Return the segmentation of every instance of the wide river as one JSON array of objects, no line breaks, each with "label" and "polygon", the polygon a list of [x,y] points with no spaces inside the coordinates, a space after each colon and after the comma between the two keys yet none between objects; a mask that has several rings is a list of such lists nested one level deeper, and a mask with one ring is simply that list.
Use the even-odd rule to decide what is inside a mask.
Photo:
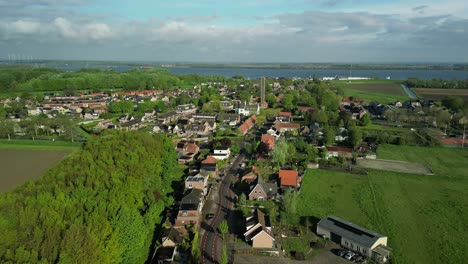
[{"label": "wide river", "polygon": [[[245,78],[256,79],[263,76],[272,77],[284,77],[289,78],[296,77],[307,78],[315,76],[319,78],[322,77],[346,77],[350,76],[359,77],[367,77],[383,79],[389,77],[395,80],[405,80],[414,77],[421,79],[430,79],[437,78],[449,80],[453,79],[468,80],[468,71],[458,70],[365,70],[357,69],[350,71],[350,69],[282,69],[260,68],[216,68],[194,67],[168,67],[166,69],[175,74],[193,74],[213,76],[219,76],[232,77],[236,75],[243,75]],[[84,63],[77,62],[68,64],[52,63],[45,65],[47,66],[69,71],[75,71],[88,66]],[[130,70],[137,67],[129,65],[96,64],[90,67],[106,69],[113,69],[121,72]]]}]

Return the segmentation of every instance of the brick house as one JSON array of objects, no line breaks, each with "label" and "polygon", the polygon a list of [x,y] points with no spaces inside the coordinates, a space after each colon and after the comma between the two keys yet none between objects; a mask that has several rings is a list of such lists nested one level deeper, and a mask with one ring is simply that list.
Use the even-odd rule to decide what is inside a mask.
[{"label": "brick house", "polygon": [[262,201],[264,200],[268,200],[274,197],[277,193],[277,188],[276,184],[272,183],[259,182],[252,188],[248,196],[249,200],[258,200]]},{"label": "brick house", "polygon": [[253,248],[273,248],[275,240],[273,236],[272,229],[269,216],[265,215],[263,212],[258,209],[256,209],[254,213],[246,217],[246,231],[244,234],[246,241],[251,243]]},{"label": "brick house", "polygon": [[201,171],[204,171],[211,175],[212,177],[216,177],[218,174],[217,159],[214,157],[210,155],[206,158],[206,159],[201,162],[201,168],[200,166]]},{"label": "brick house", "polygon": [[200,219],[202,209],[203,205],[203,191],[198,189],[190,189],[182,199],[180,203],[180,206],[175,223],[175,226],[181,227],[187,225],[193,225],[198,226]]}]

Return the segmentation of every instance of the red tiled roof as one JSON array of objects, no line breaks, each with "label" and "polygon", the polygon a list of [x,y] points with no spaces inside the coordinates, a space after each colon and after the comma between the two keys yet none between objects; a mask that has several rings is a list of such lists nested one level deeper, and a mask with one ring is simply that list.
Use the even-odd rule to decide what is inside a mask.
[{"label": "red tiled roof", "polygon": [[263,134],[261,138],[261,142],[263,142],[263,143],[268,145],[270,149],[273,149],[275,145],[275,137],[273,135]]},{"label": "red tiled roof", "polygon": [[350,148],[336,147],[327,147],[327,150],[330,152],[342,152],[351,153],[354,151]]},{"label": "red tiled roof", "polygon": [[[461,138],[443,138],[445,139],[441,139],[441,144],[446,145],[459,145],[463,144],[463,139]],[[468,142],[468,140],[465,140],[465,144],[467,144]]]},{"label": "red tiled roof", "polygon": [[312,107],[300,106],[298,108],[299,111],[313,111],[316,109]]},{"label": "red tiled roof", "polygon": [[279,129],[283,128],[298,129],[300,128],[300,124],[295,123],[291,123],[285,122],[276,121],[275,124],[276,128]]},{"label": "red tiled roof", "polygon": [[199,147],[196,144],[192,143],[188,143],[186,146],[186,151],[191,153],[195,153],[198,152]]},{"label": "red tiled roof", "polygon": [[281,181],[281,185],[284,186],[291,186],[296,187],[298,183],[298,172],[295,170],[280,170],[279,172],[279,176]]},{"label": "red tiled roof", "polygon": [[247,130],[248,130],[253,127],[254,124],[256,120],[256,116],[254,115],[252,116],[245,121],[239,128],[243,134],[245,134]]},{"label": "red tiled roof", "polygon": [[211,156],[208,156],[204,161],[203,159],[202,164],[216,164],[216,160],[217,162],[216,158],[210,155]]},{"label": "red tiled roof", "polygon": [[291,117],[292,115],[292,113],[290,112],[281,112],[280,111],[279,116],[286,117]]}]

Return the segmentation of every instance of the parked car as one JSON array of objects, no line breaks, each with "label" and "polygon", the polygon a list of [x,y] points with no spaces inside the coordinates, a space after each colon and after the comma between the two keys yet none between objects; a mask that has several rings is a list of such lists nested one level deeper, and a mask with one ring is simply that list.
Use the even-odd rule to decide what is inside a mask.
[{"label": "parked car", "polygon": [[356,254],[356,253],[349,251],[348,251],[344,257],[344,258],[348,260],[352,260],[352,259]]},{"label": "parked car", "polygon": [[357,263],[359,263],[363,260],[363,256],[362,256],[358,254],[357,254],[352,258],[352,262],[353,261]]},{"label": "parked car", "polygon": [[206,215],[205,218],[206,220],[210,220],[214,218],[214,214],[210,213]]},{"label": "parked car", "polygon": [[335,252],[337,256],[344,257],[345,254],[349,252],[348,251],[343,249],[339,249]]}]

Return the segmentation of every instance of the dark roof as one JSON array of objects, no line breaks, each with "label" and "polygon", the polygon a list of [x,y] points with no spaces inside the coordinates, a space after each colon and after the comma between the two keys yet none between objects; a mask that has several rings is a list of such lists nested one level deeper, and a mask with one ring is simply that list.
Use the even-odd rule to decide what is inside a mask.
[{"label": "dark roof", "polygon": [[197,205],[201,202],[202,198],[202,190],[195,189],[191,189],[182,199],[181,201],[181,205]]},{"label": "dark roof", "polygon": [[172,228],[168,229],[167,229],[164,231],[162,236],[163,242],[167,239],[169,239],[175,243],[177,244],[181,244],[182,243],[184,238],[176,229]]},{"label": "dark roof", "polygon": [[269,197],[277,194],[277,190],[278,188],[276,184],[274,183],[269,183],[261,182],[259,184],[264,191]]},{"label": "dark roof", "polygon": [[323,219],[318,222],[317,226],[324,228],[328,230],[341,236],[354,241],[364,246],[371,248],[379,238],[385,237],[384,235],[380,234],[357,225],[347,221],[335,216],[329,216]]},{"label": "dark roof", "polygon": [[156,255],[155,259],[157,260],[161,260],[172,259],[173,254],[174,256],[174,251],[177,249],[174,247],[161,247],[157,249]]}]

